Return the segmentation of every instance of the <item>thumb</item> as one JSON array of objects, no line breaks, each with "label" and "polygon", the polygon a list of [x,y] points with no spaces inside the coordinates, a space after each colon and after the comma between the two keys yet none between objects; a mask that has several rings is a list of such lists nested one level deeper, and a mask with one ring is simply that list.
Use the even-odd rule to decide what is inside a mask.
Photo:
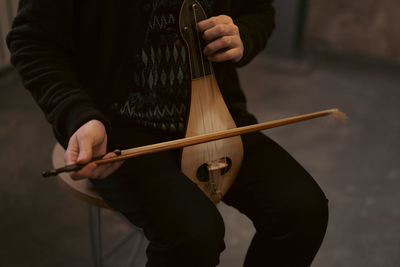
[{"label": "thumb", "polygon": [[92,157],[92,143],[86,138],[78,138],[79,152],[77,160],[77,163],[85,163],[90,161]]}]

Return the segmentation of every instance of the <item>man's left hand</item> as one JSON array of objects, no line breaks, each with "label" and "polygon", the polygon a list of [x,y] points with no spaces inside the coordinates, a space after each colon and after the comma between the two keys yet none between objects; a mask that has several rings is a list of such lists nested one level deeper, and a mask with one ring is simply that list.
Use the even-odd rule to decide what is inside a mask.
[{"label": "man's left hand", "polygon": [[228,16],[224,15],[212,17],[198,23],[197,26],[198,31],[203,32],[203,39],[208,43],[204,48],[203,52],[208,58],[208,60],[215,62],[222,62],[227,61],[238,62],[242,58],[243,54],[244,46],[239,33],[239,29],[233,22],[232,18]]}]

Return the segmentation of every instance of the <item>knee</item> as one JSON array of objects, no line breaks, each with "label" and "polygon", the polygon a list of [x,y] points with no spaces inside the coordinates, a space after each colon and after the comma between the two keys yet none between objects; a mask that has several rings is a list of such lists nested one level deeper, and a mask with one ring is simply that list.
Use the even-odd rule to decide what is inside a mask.
[{"label": "knee", "polygon": [[327,223],[328,217],[328,200],[325,195],[319,187],[315,192],[311,192],[305,197],[303,201],[299,201],[299,205],[297,207],[297,212],[298,216],[301,216],[305,218],[309,218],[308,220],[309,222],[314,221],[318,222],[318,221]]},{"label": "knee", "polygon": [[299,240],[302,240],[302,244],[316,252],[320,246],[324,238],[327,229],[329,213],[328,208],[328,201],[324,194],[319,194],[303,202],[301,207],[299,207],[294,218],[296,230],[294,232],[295,236],[297,236]]},{"label": "knee", "polygon": [[324,237],[328,223],[329,212],[328,201],[323,192],[319,189],[317,192],[311,193],[302,199],[298,201],[293,207],[293,212],[292,210],[294,224],[296,227],[306,235]]},{"label": "knee", "polygon": [[[219,255],[225,248],[224,240],[225,228],[222,217],[212,203],[213,207],[193,209],[179,219],[165,225],[165,229],[161,239],[152,241],[148,253],[157,255],[157,258],[164,258],[174,263],[178,258],[181,265],[177,264],[174,266],[216,266],[219,262]],[[196,259],[196,265],[192,259]]]},{"label": "knee", "polygon": [[203,258],[205,262],[212,262],[216,265],[218,262],[220,253],[225,249],[224,239],[225,231],[224,221],[219,213],[215,208],[216,213],[211,216],[195,216],[190,223],[182,227],[182,231],[180,231],[181,236],[180,237],[182,246],[189,249],[188,255],[199,257]]},{"label": "knee", "polygon": [[255,223],[257,231],[265,233],[272,237],[283,237],[295,231],[301,231],[306,232],[309,234],[323,234],[325,233],[328,221],[328,201],[322,191],[308,194],[293,194],[291,199],[282,203],[280,203],[273,207],[266,205]]}]

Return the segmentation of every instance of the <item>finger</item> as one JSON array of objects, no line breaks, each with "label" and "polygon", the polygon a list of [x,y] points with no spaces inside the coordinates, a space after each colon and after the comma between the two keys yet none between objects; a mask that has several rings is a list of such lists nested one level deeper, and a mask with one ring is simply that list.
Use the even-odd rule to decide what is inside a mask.
[{"label": "finger", "polygon": [[212,55],[213,54],[222,49],[232,48],[236,48],[234,47],[239,46],[239,43],[240,39],[234,36],[224,36],[220,38],[211,42],[204,47],[203,53],[208,56]]},{"label": "finger", "polygon": [[92,143],[87,140],[89,139],[83,138],[78,138],[79,152],[78,159],[77,157],[77,162],[82,164],[90,161],[92,157]]},{"label": "finger", "polygon": [[242,55],[242,54],[239,49],[230,49],[228,50],[208,56],[208,60],[214,62],[221,62],[230,61],[237,62],[241,59]]},{"label": "finger", "polygon": [[88,178],[92,178],[93,175],[95,171],[98,166],[97,165],[93,163],[88,163],[90,164],[85,165],[82,169],[76,172],[71,172],[70,175],[73,180],[79,180]]},{"label": "finger", "polygon": [[219,24],[226,24],[231,23],[233,22],[231,18],[229,16],[223,15],[219,15],[221,16],[217,16],[211,17],[205,20],[201,21],[197,24],[197,30],[201,32],[202,32],[213,27],[214,27]]},{"label": "finger", "polygon": [[70,175],[73,180],[78,180],[90,178],[94,179],[99,178],[104,178],[108,176],[120,167],[124,162],[125,161],[117,161],[119,162],[115,162],[101,165],[97,165],[94,163],[90,163],[80,170],[76,172],[71,172]]},{"label": "finger", "polygon": [[78,142],[77,141],[75,137],[74,137],[72,138],[71,138],[68,144],[68,146],[64,154],[64,161],[66,165],[75,164],[77,160],[79,152]]},{"label": "finger", "polygon": [[[104,178],[108,176],[120,167],[124,162],[125,161],[118,161],[114,162],[102,165],[98,165],[93,174],[92,173],[92,178]],[[118,156],[114,153],[112,152],[107,154],[102,158],[105,159],[114,157]]]},{"label": "finger", "polygon": [[[70,174],[71,178],[75,180],[79,180],[87,178],[104,178],[108,176],[120,167],[124,162],[125,161],[119,161],[115,162],[106,164],[98,165],[94,163],[90,163],[77,172],[71,172]],[[114,152],[110,152],[103,157],[103,159],[110,158],[117,156]]]},{"label": "finger", "polygon": [[125,161],[118,161],[116,162],[115,162],[98,166],[94,172],[92,178],[101,179],[108,177],[110,175],[120,167],[124,162]]},{"label": "finger", "polygon": [[238,27],[236,25],[232,24],[218,24],[220,25],[216,25],[216,26],[206,30],[203,34],[203,39],[208,42],[223,36],[229,36],[238,35],[239,33]]}]

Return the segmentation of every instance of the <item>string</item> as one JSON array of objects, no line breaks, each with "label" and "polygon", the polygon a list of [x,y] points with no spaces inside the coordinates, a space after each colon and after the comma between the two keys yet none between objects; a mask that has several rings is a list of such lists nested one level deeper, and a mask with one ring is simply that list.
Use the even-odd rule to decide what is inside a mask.
[{"label": "string", "polygon": [[[204,68],[202,55],[201,51],[201,47],[200,43],[199,34],[196,28],[197,23],[196,8],[196,4],[194,3],[191,5],[194,16],[195,24],[193,28],[192,26],[192,30],[196,32],[198,48],[199,50],[197,54],[198,55],[200,56],[202,70],[203,72],[203,77],[205,73],[205,68]],[[211,159],[211,152],[209,148],[210,143],[209,145],[208,143],[203,145],[206,147],[206,154],[208,154],[208,158]],[[203,107],[204,105],[201,104],[202,100],[201,98],[197,100],[201,103],[200,104],[201,113],[204,114]],[[206,129],[204,117],[203,115],[202,117],[203,133]],[[193,37],[193,45],[195,40],[194,36]],[[204,159],[206,162],[205,155],[203,155]],[[192,52],[195,53],[195,51]]]},{"label": "string", "polygon": [[[202,51],[200,54],[202,62],[203,73],[205,78],[204,62],[205,60],[208,64],[209,69],[212,75],[208,76],[212,78],[206,80],[205,82],[208,86],[205,88],[210,88],[213,86],[213,82],[212,77],[214,77],[214,73],[213,69],[212,64],[206,57],[204,60],[203,56]],[[219,141],[214,141],[213,144],[214,148],[213,152],[222,151],[223,151],[223,146],[220,146],[220,149],[218,149],[218,146],[223,144],[223,142]],[[216,91],[217,90],[211,90],[214,94],[210,96],[211,95],[208,95],[209,99],[209,103],[213,103],[213,100],[216,99],[217,95],[215,95]],[[216,128],[215,127],[214,120],[210,120],[211,129],[215,130]],[[199,49],[201,49],[199,33],[198,31],[197,33],[199,45]],[[196,25],[198,22],[198,20],[196,16],[196,12],[194,11]],[[210,159],[218,160],[220,159],[215,156],[215,154],[213,154],[213,158]],[[226,166],[227,164],[226,157],[223,157],[223,161]],[[212,174],[214,177],[214,175],[215,170]]]},{"label": "string", "polygon": [[[194,16],[195,26],[197,38],[197,43],[199,51],[198,55],[200,56],[201,65],[203,73],[203,80],[203,84],[207,86],[207,82],[209,86],[205,88],[211,88],[212,85],[210,80],[204,80],[205,79],[207,79],[205,70],[204,61],[205,60],[203,56],[201,43],[200,41],[201,39],[199,31],[197,31],[196,27],[198,23],[198,20],[196,10],[198,8],[198,4],[193,2],[192,7]],[[218,151],[217,148],[217,142],[215,141],[210,144],[214,147],[214,151],[213,149],[209,149],[209,145],[207,143],[207,149],[209,157],[211,161],[215,159],[215,152]],[[209,170],[210,180],[211,184],[213,188],[213,190],[216,194],[216,187],[214,173],[215,171],[211,170],[210,172]],[[213,120],[209,120],[209,121],[211,128],[215,130],[214,124]],[[208,100],[212,100],[213,100],[215,96],[211,95],[207,95],[208,98],[213,98]],[[211,63],[206,59],[210,65],[210,69],[212,69],[211,67]],[[202,119],[203,121],[203,126],[204,124],[204,115]],[[212,103],[212,101],[208,102]]]}]

